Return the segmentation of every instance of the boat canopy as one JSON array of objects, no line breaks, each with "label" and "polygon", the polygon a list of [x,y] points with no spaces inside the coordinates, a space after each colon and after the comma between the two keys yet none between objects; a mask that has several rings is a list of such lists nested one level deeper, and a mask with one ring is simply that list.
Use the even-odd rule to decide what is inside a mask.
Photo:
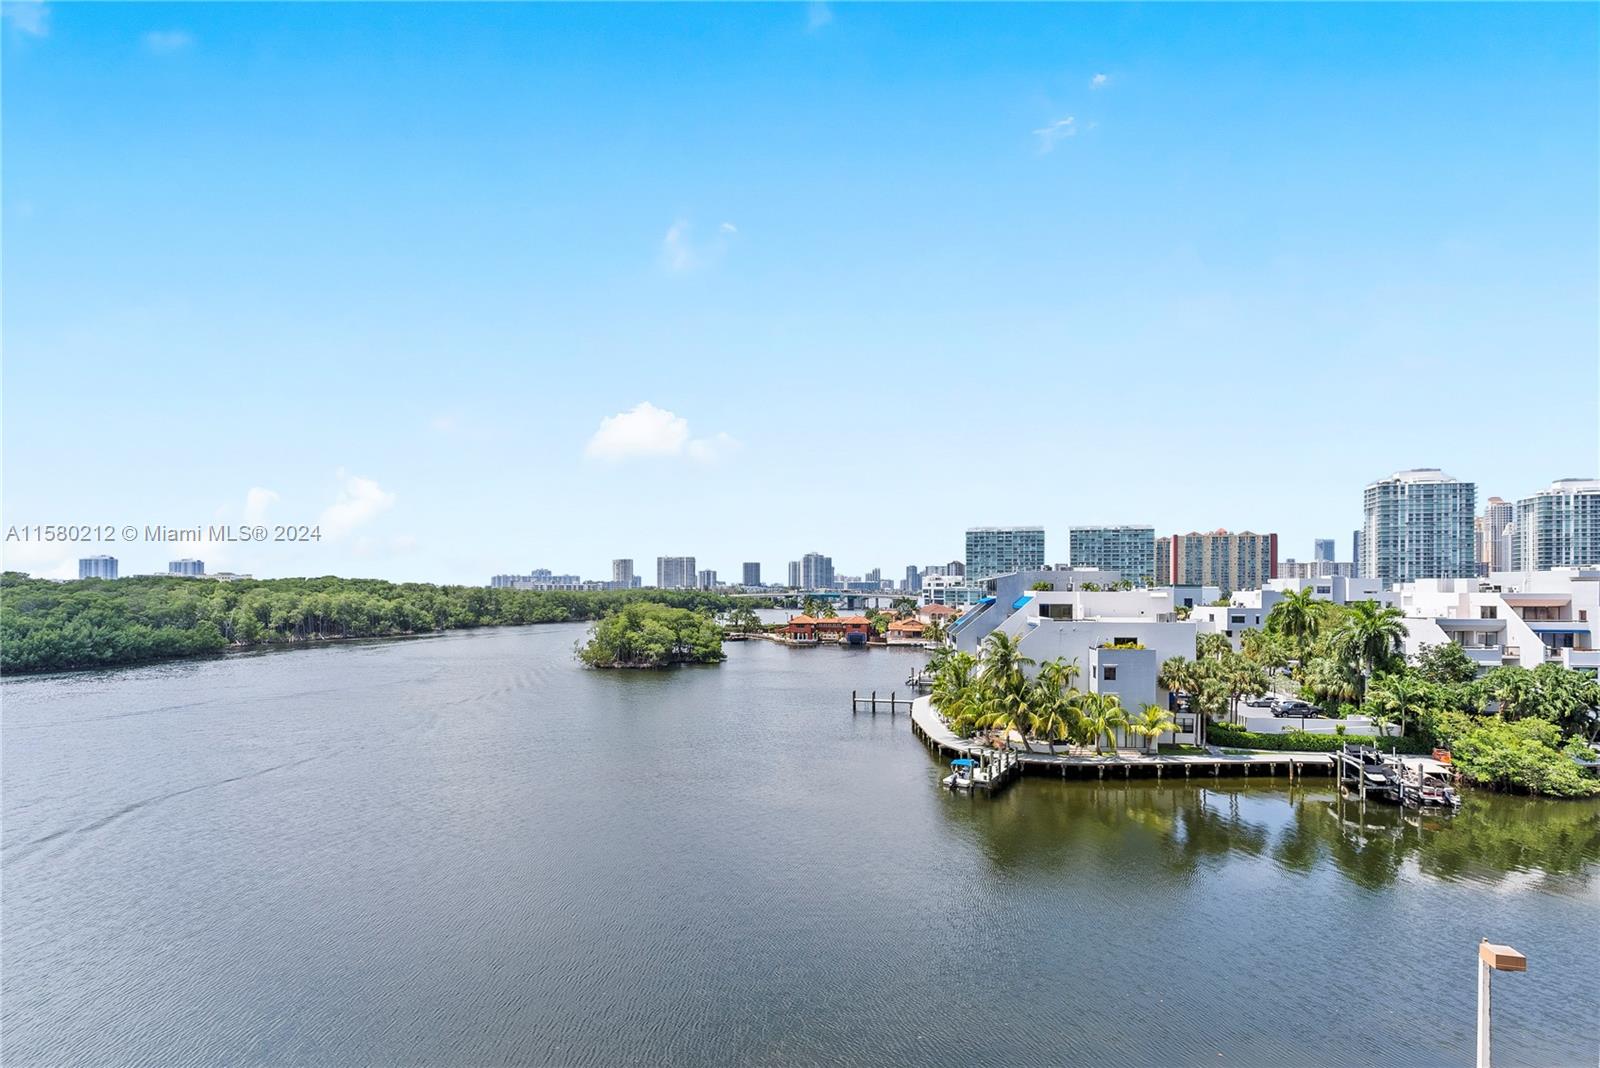
[{"label": "boat canopy", "polygon": [[975,766],[975,762],[973,760],[965,758],[959,758],[951,761],[952,766],[961,767],[970,767]]}]

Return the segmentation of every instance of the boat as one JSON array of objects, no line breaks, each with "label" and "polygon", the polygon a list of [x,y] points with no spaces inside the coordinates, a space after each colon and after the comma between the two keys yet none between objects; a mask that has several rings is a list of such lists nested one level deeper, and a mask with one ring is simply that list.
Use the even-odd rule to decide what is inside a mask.
[{"label": "boat", "polygon": [[1435,759],[1415,758],[1400,761],[1400,771],[1402,804],[1420,808],[1427,807],[1455,809],[1461,805],[1461,796],[1454,788],[1450,766]]},{"label": "boat", "polygon": [[1358,777],[1357,786],[1364,794],[1399,803],[1401,799],[1400,771],[1395,765],[1395,758],[1386,757],[1376,748],[1351,743],[1346,745],[1341,756],[1343,761]]},{"label": "boat", "polygon": [[972,759],[958,758],[951,761],[953,771],[942,780],[943,785],[951,790],[964,789],[970,790],[973,786],[973,770],[975,763]]}]

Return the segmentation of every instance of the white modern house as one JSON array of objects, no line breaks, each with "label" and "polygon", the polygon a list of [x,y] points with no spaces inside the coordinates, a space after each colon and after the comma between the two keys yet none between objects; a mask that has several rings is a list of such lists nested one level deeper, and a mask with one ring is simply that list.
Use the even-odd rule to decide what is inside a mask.
[{"label": "white modern house", "polygon": [[1247,630],[1264,628],[1269,614],[1288,592],[1310,589],[1314,599],[1342,605],[1367,600],[1390,605],[1394,597],[1383,590],[1378,580],[1333,575],[1313,578],[1281,578],[1270,580],[1264,589],[1238,591],[1233,594],[1228,605],[1198,605],[1191,609],[1190,619],[1197,623],[1200,633],[1222,633],[1229,637],[1236,651],[1242,648],[1243,633]]},{"label": "white modern house", "polygon": [[[1194,658],[1196,624],[1176,619],[1170,588],[1117,591],[1028,590],[1007,603],[991,596],[953,627],[952,638],[957,648],[975,654],[988,634],[999,631],[1016,637],[1021,654],[1038,664],[1058,657],[1077,662],[1081,672],[1075,684],[1085,692],[1116,694],[1129,715],[1137,715],[1146,703],[1168,707],[1168,695],[1158,684],[1159,665],[1170,657]],[[1164,742],[1191,742],[1194,737],[1194,716],[1177,712],[1179,730],[1160,739]],[[1139,738],[1119,738],[1119,744],[1137,746],[1144,743]]]},{"label": "white modern house", "polygon": [[1495,572],[1486,579],[1433,579],[1401,584],[1397,596],[1408,630],[1404,651],[1409,656],[1419,653],[1423,644],[1436,645],[1452,640],[1483,670],[1512,663],[1531,668],[1550,660],[1571,668],[1592,671],[1600,669],[1600,645],[1596,628],[1600,621],[1600,568],[1559,568],[1545,571]]}]

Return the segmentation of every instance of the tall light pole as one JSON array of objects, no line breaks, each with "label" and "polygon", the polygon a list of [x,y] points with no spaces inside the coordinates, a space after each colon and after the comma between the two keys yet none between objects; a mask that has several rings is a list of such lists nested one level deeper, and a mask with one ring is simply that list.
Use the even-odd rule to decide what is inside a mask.
[{"label": "tall light pole", "polygon": [[1526,972],[1527,960],[1523,954],[1508,946],[1490,943],[1484,938],[1479,946],[1479,963],[1476,1068],[1491,1068],[1490,1046],[1491,1042],[1491,972],[1495,970],[1514,972]]}]

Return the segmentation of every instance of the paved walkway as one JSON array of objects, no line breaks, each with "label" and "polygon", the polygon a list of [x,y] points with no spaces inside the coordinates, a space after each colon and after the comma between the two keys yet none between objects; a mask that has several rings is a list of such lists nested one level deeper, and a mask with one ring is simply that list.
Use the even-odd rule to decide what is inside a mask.
[{"label": "paved walkway", "polygon": [[[1091,767],[1162,766],[1266,765],[1282,765],[1286,764],[1332,766],[1334,757],[1327,753],[1292,751],[1276,751],[1229,754],[1218,751],[1218,755],[1158,755],[1136,750],[1118,750],[1116,754],[1099,755],[1041,751],[1026,751],[1011,746],[1025,764],[1054,766],[1058,765]],[[915,698],[912,707],[912,719],[922,734],[942,751],[966,756],[985,747],[974,741],[957,737],[936,713],[928,696]]]}]

